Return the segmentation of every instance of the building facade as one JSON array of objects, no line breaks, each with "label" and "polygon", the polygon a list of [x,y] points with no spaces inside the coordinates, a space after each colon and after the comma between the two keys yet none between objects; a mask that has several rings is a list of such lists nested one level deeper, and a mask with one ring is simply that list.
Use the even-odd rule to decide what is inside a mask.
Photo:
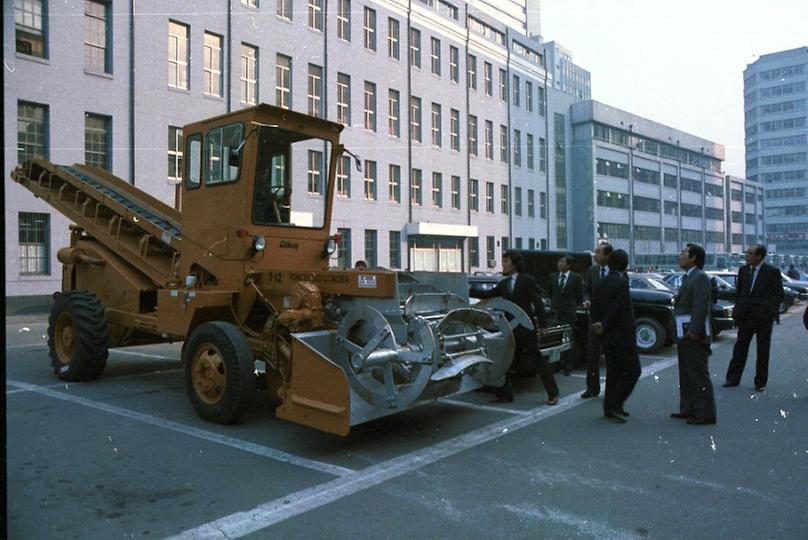
[{"label": "building facade", "polygon": [[[43,156],[57,163],[85,163],[102,167],[169,204],[175,204],[176,185],[183,180],[183,124],[264,102],[344,123],[343,144],[361,158],[362,172],[357,172],[346,155],[339,163],[332,231],[343,235],[336,266],[351,266],[356,259],[387,268],[469,271],[497,268],[504,248],[568,248],[572,174],[567,149],[572,137],[569,108],[575,96],[554,90],[542,45],[471,3],[447,1],[345,0],[294,2],[287,0],[203,0],[192,5],[177,0],[114,4],[107,2],[62,3],[42,0],[4,2],[4,44],[7,55],[4,113],[7,145],[5,151],[7,296],[46,295],[60,288],[61,274],[55,252],[68,243],[68,221],[8,178],[13,166],[30,157]],[[296,174],[296,197],[323,201],[323,162],[301,163]]]},{"label": "building facade", "polygon": [[599,239],[607,239],[615,246],[626,250],[630,255],[656,253],[678,253],[683,243],[692,242],[703,245],[708,252],[725,252],[727,243],[726,211],[728,207],[722,163],[725,157],[724,146],[595,101],[585,101],[571,105],[573,137],[571,153],[573,162],[574,188],[572,196],[576,217],[573,221],[572,248],[576,250],[590,250]]},{"label": "building facade", "polygon": [[728,224],[727,244],[726,253],[742,255],[750,244],[765,243],[765,190],[759,183],[748,179],[727,175],[725,179],[725,193],[729,202],[725,219]]},{"label": "building facade", "polygon": [[759,182],[766,189],[766,239],[775,252],[808,255],[808,46],[764,55],[744,70],[745,144],[746,154],[746,176]]},{"label": "building facade", "polygon": [[547,52],[547,61],[555,89],[573,95],[578,101],[590,100],[592,96],[591,87],[591,75],[587,70],[574,63],[572,57],[572,52],[556,41],[544,43],[544,47]]}]

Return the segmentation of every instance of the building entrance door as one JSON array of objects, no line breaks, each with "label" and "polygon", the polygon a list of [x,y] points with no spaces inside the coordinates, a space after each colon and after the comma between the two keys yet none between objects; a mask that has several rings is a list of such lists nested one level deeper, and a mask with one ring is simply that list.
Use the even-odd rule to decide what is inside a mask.
[{"label": "building entrance door", "polygon": [[412,271],[463,272],[463,240],[459,238],[445,237],[432,237],[421,236],[417,237],[410,237],[410,256]]}]

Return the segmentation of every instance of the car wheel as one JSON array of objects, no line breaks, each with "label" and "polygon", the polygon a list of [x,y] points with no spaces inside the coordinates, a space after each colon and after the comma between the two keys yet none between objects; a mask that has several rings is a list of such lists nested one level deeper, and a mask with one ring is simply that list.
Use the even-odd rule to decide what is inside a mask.
[{"label": "car wheel", "polygon": [[780,314],[784,314],[788,311],[789,307],[789,304],[787,300],[783,300],[780,305],[779,308],[779,312]]},{"label": "car wheel", "polygon": [[667,339],[666,332],[662,325],[657,321],[651,318],[640,318],[636,320],[635,330],[636,344],[639,353],[652,354],[658,352],[664,345]]}]

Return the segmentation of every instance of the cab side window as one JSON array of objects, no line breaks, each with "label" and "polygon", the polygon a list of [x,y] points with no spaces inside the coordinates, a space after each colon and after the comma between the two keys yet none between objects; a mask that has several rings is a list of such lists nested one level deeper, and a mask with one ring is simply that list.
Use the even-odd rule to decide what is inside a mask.
[{"label": "cab side window", "polygon": [[243,135],[242,124],[234,124],[210,130],[205,136],[205,185],[211,185],[235,181],[239,178],[240,162],[232,164],[230,159],[231,151],[235,151],[239,148]]},{"label": "cab side window", "polygon": [[195,188],[199,186],[200,182],[201,163],[202,153],[202,144],[201,135],[196,134],[188,137],[187,159],[186,161],[188,169],[185,176],[187,180],[186,182],[187,188]]}]

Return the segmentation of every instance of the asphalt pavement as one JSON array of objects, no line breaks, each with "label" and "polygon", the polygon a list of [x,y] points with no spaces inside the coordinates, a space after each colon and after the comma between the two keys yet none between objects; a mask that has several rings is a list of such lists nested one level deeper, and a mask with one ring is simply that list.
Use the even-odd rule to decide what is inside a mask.
[{"label": "asphalt pavement", "polygon": [[516,401],[504,406],[489,405],[487,393],[474,392],[352,428],[348,437],[332,436],[276,419],[259,394],[241,425],[223,426],[208,423],[195,416],[185,392],[177,344],[113,350],[104,375],[93,383],[63,383],[54,378],[49,366],[44,315],[6,318],[8,538],[140,538],[163,537],[341,538],[808,538],[808,334],[801,324],[802,307],[797,306],[775,327],[768,388],[760,394],[753,389],[754,346],[740,387],[721,388],[735,334],[727,331],[718,336],[710,362],[718,409],[718,424],[694,427],[668,417],[678,408],[678,378],[674,347],[642,358],[643,376],[625,407],[632,414],[624,426],[603,419],[601,398],[580,400],[585,384],[582,369],[567,377],[556,375],[563,400],[550,408],[537,378],[518,382]]}]

